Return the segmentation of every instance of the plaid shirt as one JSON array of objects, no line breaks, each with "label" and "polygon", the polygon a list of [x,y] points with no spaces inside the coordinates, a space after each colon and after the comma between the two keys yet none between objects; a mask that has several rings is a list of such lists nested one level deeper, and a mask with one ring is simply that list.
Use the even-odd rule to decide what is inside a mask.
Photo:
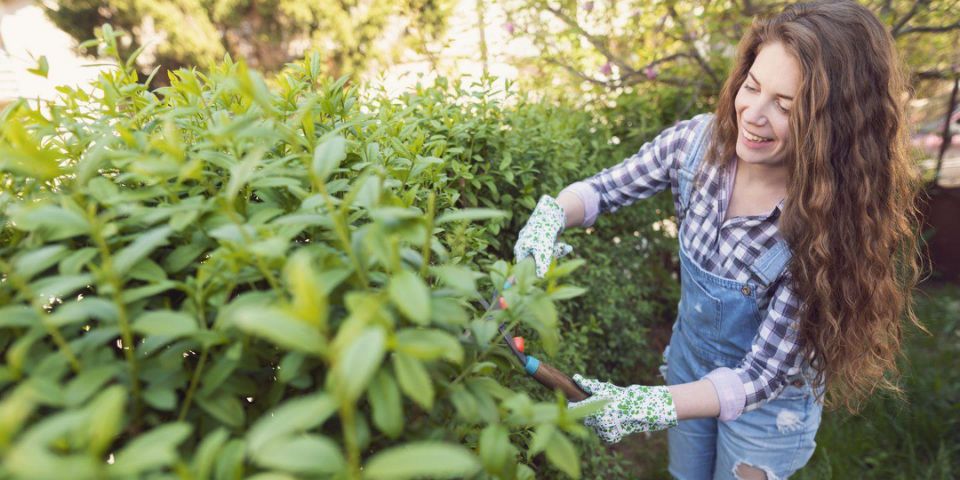
[{"label": "plaid shirt", "polygon": [[[781,239],[777,224],[783,200],[767,215],[736,217],[723,221],[735,174],[736,162],[731,162],[728,168],[719,168],[701,161],[701,168],[705,168],[702,187],[692,189],[687,219],[682,216],[677,171],[695,137],[695,126],[709,119],[708,115],[700,115],[667,129],[625,161],[564,189],[579,195],[585,206],[585,226],[592,225],[599,213],[615,211],[638,200],[649,197],[669,187],[673,193],[674,204],[679,217],[684,249],[702,268],[714,274],[740,282],[758,279],[748,266]],[[759,301],[759,306],[766,314],[747,354],[736,369],[720,368],[707,375],[717,390],[721,405],[720,420],[731,420],[777,396],[787,384],[787,379],[801,374],[803,366],[795,327],[801,301],[792,289],[789,274],[785,271],[770,287]]]}]

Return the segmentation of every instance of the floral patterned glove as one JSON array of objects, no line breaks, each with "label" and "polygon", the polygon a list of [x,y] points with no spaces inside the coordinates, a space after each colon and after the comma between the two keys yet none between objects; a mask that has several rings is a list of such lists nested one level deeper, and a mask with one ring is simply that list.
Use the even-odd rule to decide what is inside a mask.
[{"label": "floral patterned glove", "polygon": [[514,247],[515,260],[519,262],[528,256],[532,255],[535,262],[537,276],[542,278],[548,269],[552,258],[558,258],[571,252],[572,247],[564,243],[556,242],[557,237],[562,230],[565,222],[564,211],[554,198],[544,194],[540,199],[530,218],[519,233],[519,237]]},{"label": "floral patterned glove", "polygon": [[592,379],[586,379],[577,373],[573,378],[574,382],[591,397],[583,401],[570,403],[567,407],[574,408],[596,401],[611,400],[602,410],[584,419],[584,425],[592,428],[603,441],[612,444],[620,441],[623,436],[642,431],[663,430],[677,425],[677,414],[671,394],[666,386],[648,386],[632,385],[628,387],[622,387]]}]

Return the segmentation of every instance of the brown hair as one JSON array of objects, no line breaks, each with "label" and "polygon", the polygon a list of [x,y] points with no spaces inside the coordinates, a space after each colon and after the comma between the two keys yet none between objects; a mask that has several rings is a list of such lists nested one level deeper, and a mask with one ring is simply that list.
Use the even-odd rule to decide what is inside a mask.
[{"label": "brown hair", "polygon": [[737,59],[719,98],[715,127],[707,161],[716,165],[734,153],[738,128],[734,100],[762,45],[779,41],[800,65],[801,81],[789,118],[790,137],[785,149],[789,180],[779,229],[794,253],[789,267],[794,289],[803,301],[798,326],[798,337],[803,354],[818,371],[814,383],[821,387],[829,380],[825,404],[857,412],[861,401],[879,388],[898,394],[902,394],[890,373],[896,375],[904,319],[923,329],[912,310],[911,293],[919,278],[917,194],[919,183],[908,153],[903,97],[908,86],[890,35],[873,13],[853,1],[821,1],[787,6],[779,15],[756,20],[739,44]]}]

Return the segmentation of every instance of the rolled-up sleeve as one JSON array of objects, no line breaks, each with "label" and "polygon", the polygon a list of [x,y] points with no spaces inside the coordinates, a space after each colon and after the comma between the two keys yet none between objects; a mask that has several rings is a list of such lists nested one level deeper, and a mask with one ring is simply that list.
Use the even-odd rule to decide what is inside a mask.
[{"label": "rolled-up sleeve", "polygon": [[786,385],[787,379],[802,372],[802,354],[797,335],[797,323],[800,307],[800,299],[792,289],[789,274],[779,282],[772,295],[769,308],[749,351],[736,369],[719,368],[704,376],[715,386],[720,402],[720,421],[730,421],[744,413],[758,408],[768,401],[777,397]]},{"label": "rolled-up sleeve", "polygon": [[639,151],[616,165],[605,169],[589,178],[569,185],[562,191],[577,194],[584,206],[584,226],[592,225],[600,213],[613,212],[638,200],[647,198],[669,187],[677,192],[677,169],[686,148],[696,134],[696,127],[700,122],[708,120],[708,115],[698,115],[692,119],[680,122],[660,133],[657,137],[643,145]]}]

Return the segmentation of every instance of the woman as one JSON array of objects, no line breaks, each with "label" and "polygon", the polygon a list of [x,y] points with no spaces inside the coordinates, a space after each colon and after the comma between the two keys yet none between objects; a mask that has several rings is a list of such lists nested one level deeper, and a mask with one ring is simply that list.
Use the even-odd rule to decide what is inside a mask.
[{"label": "woman", "polygon": [[916,181],[907,153],[902,97],[906,87],[890,34],[870,11],[851,1],[791,5],[775,17],[756,21],[740,43],[737,60],[722,91],[715,115],[701,115],[671,127],[620,164],[562,190],[556,199],[544,195],[520,235],[515,250],[518,260],[532,255],[542,276],[554,256],[569,248],[555,241],[563,227],[592,225],[598,213],[610,212],[670,187],[678,215],[682,294],[670,344],[664,354],[666,386],[624,388],[576,375],[574,380],[593,397],[581,403],[609,399],[607,406],[584,421],[609,443],[629,433],[669,428],[670,472],[678,478],[784,478],[806,464],[813,452],[823,404],[856,410],[859,402],[879,388],[899,392],[883,374],[895,371],[903,318],[916,323],[909,296],[917,280],[915,204]]}]

